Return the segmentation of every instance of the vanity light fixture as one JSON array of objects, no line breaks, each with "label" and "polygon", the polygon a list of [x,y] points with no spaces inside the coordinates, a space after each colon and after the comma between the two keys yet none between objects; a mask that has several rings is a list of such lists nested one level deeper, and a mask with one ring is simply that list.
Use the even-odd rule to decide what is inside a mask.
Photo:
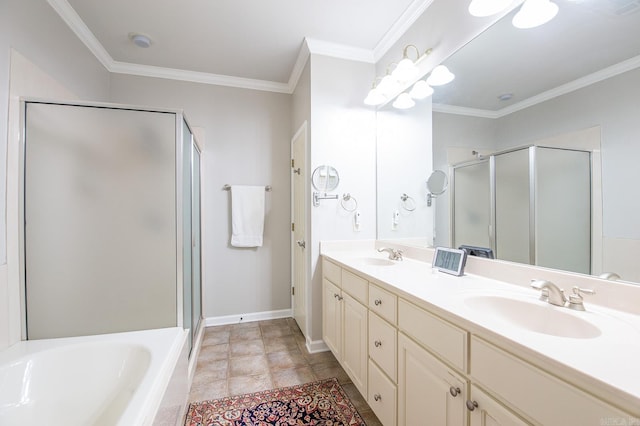
[{"label": "vanity light fixture", "polygon": [[429,76],[426,81],[430,86],[438,86],[446,84],[454,80],[455,76],[453,73],[451,73],[447,67],[443,65],[439,65],[434,68]]},{"label": "vanity light fixture", "polygon": [[557,15],[559,9],[558,5],[549,0],[526,0],[513,18],[512,23],[516,28],[525,29],[533,28],[547,23]]},{"label": "vanity light fixture", "polygon": [[[399,62],[394,70],[391,75],[398,81],[401,83],[406,83],[413,80],[418,77],[419,71],[416,63],[421,57],[420,53],[418,49],[415,45],[410,44],[405,47],[403,51],[403,59]],[[414,48],[416,55],[416,62],[408,58],[408,51],[410,48]]]},{"label": "vanity light fixture", "polygon": [[415,106],[415,102],[412,98],[408,93],[404,92],[404,93],[400,94],[392,104],[394,108],[399,109],[407,109],[411,108]]},{"label": "vanity light fixture", "polygon": [[409,93],[410,96],[414,99],[420,100],[432,95],[434,91],[432,87],[424,80],[418,80],[414,85]]},{"label": "vanity light fixture", "polygon": [[364,100],[364,104],[371,106],[377,106],[382,104],[387,101],[387,97],[376,85],[374,80],[372,87],[368,93],[366,98]]},{"label": "vanity light fixture", "polygon": [[132,33],[131,35],[130,33],[130,40],[137,46],[141,48],[147,48],[151,46],[151,40],[148,36],[141,34],[136,33]]},{"label": "vanity light fixture", "polygon": [[506,9],[512,2],[512,0],[472,0],[470,4],[468,9],[470,14],[476,17],[485,17],[489,16],[494,15]]}]

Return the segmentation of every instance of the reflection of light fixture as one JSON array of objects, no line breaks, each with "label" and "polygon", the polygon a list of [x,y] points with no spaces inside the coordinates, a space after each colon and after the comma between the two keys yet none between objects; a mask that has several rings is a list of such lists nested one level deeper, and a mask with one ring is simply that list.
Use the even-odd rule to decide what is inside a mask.
[{"label": "reflection of light fixture", "polygon": [[399,90],[401,85],[399,81],[390,74],[384,76],[381,81],[377,87],[381,92],[381,93],[385,95],[389,95]]},{"label": "reflection of light fixture", "polygon": [[434,90],[428,84],[425,80],[418,80],[414,85],[409,94],[413,99],[423,99],[433,94]]},{"label": "reflection of light fixture", "polygon": [[375,80],[364,101],[365,104],[371,106],[377,106],[382,104],[386,102],[387,98],[377,86],[376,88]]},{"label": "reflection of light fixture", "polygon": [[419,73],[418,67],[417,67],[415,62],[408,57],[408,49],[412,47],[415,49],[416,55],[416,63],[420,58],[420,53],[418,49],[415,45],[407,45],[403,51],[403,59],[399,62],[394,70],[391,75],[400,82],[407,82],[411,81],[417,77]]},{"label": "reflection of light fixture", "polygon": [[512,0],[472,0],[471,4],[470,4],[468,9],[471,15],[478,17],[484,17],[493,15],[498,13],[506,9],[512,2]]},{"label": "reflection of light fixture", "polygon": [[559,10],[558,5],[548,0],[526,0],[518,12],[513,18],[512,22],[515,27],[523,29],[533,28],[545,24],[555,17]]},{"label": "reflection of light fixture", "polygon": [[407,92],[400,94],[393,103],[393,107],[399,109],[407,109],[411,108],[415,106],[415,102]]},{"label": "reflection of light fixture", "polygon": [[151,46],[151,40],[148,36],[141,34],[132,34],[130,37],[131,41],[137,46],[143,48],[147,48]]},{"label": "reflection of light fixture", "polygon": [[452,81],[455,77],[455,75],[449,71],[447,67],[443,65],[439,65],[432,70],[431,75],[427,78],[426,82],[431,86],[438,86],[446,84]]}]

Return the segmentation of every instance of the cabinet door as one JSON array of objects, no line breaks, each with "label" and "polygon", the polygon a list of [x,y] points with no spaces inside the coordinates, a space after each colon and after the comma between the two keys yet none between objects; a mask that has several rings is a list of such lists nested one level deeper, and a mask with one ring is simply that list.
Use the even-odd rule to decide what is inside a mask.
[{"label": "cabinet door", "polygon": [[362,395],[366,397],[367,391],[367,308],[350,296],[343,292],[343,326],[343,352],[342,365],[349,376]]},{"label": "cabinet door", "polygon": [[338,360],[342,359],[342,298],[341,290],[326,279],[323,279],[323,339]]},{"label": "cabinet door", "polygon": [[471,411],[470,418],[470,426],[522,426],[530,424],[521,419],[476,387],[472,384],[470,403],[472,407],[478,405]]},{"label": "cabinet door", "polygon": [[466,381],[429,353],[400,332],[398,348],[399,367],[398,376],[398,412],[400,425],[416,425],[423,424],[449,426],[464,426],[466,422],[465,398],[466,394]]}]

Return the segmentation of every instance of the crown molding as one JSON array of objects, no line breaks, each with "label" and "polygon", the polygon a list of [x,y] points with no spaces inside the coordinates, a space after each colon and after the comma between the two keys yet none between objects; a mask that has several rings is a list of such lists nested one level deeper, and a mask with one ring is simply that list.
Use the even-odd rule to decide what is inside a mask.
[{"label": "crown molding", "polygon": [[464,107],[457,106],[444,104],[432,103],[432,111],[435,112],[451,114],[469,116],[492,119],[499,118],[498,111],[493,111],[481,109]]},{"label": "crown molding", "polygon": [[215,85],[280,93],[290,94],[289,85],[285,83],[274,82],[270,81],[237,77],[201,72],[129,63],[114,61],[112,66],[110,72],[115,73],[176,80],[197,83]]},{"label": "crown molding", "polygon": [[69,27],[103,65],[109,71],[114,61],[110,55],[83,21],[67,0],[46,0],[49,4],[58,14]]},{"label": "crown molding", "polygon": [[428,7],[432,4],[434,0],[414,0],[405,11],[385,34],[373,50],[374,63],[377,63],[395,44],[417,20]]},{"label": "crown molding", "polygon": [[372,50],[354,47],[331,42],[323,41],[306,37],[305,40],[308,49],[311,54],[316,54],[338,58],[369,63],[375,63],[373,52]]},{"label": "crown molding", "polygon": [[300,48],[295,62],[290,75],[288,82],[288,88],[290,94],[294,92],[308,59],[310,55],[310,51],[306,39],[305,39]]}]

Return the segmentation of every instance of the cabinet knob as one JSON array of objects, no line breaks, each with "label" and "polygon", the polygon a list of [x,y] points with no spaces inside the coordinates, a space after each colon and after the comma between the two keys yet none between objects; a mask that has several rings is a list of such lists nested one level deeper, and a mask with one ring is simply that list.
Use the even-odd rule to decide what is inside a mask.
[{"label": "cabinet knob", "polygon": [[380,299],[376,299],[374,302],[375,305],[378,306],[382,304],[382,300]]},{"label": "cabinet knob", "polygon": [[382,342],[380,340],[376,340],[374,343],[375,346],[378,347],[382,346]]},{"label": "cabinet knob", "polygon": [[461,393],[461,391],[459,387],[455,387],[451,386],[449,390],[451,395],[454,397],[455,397]]},{"label": "cabinet knob", "polygon": [[374,396],[374,400],[376,401],[380,401],[382,398],[380,394],[375,394]]},{"label": "cabinet knob", "polygon": [[469,411],[473,411],[478,407],[478,403],[475,401],[467,400],[466,402],[466,406]]},{"label": "cabinet knob", "polygon": [[335,298],[339,301],[343,299],[343,297],[336,293],[334,293],[334,298]]}]

